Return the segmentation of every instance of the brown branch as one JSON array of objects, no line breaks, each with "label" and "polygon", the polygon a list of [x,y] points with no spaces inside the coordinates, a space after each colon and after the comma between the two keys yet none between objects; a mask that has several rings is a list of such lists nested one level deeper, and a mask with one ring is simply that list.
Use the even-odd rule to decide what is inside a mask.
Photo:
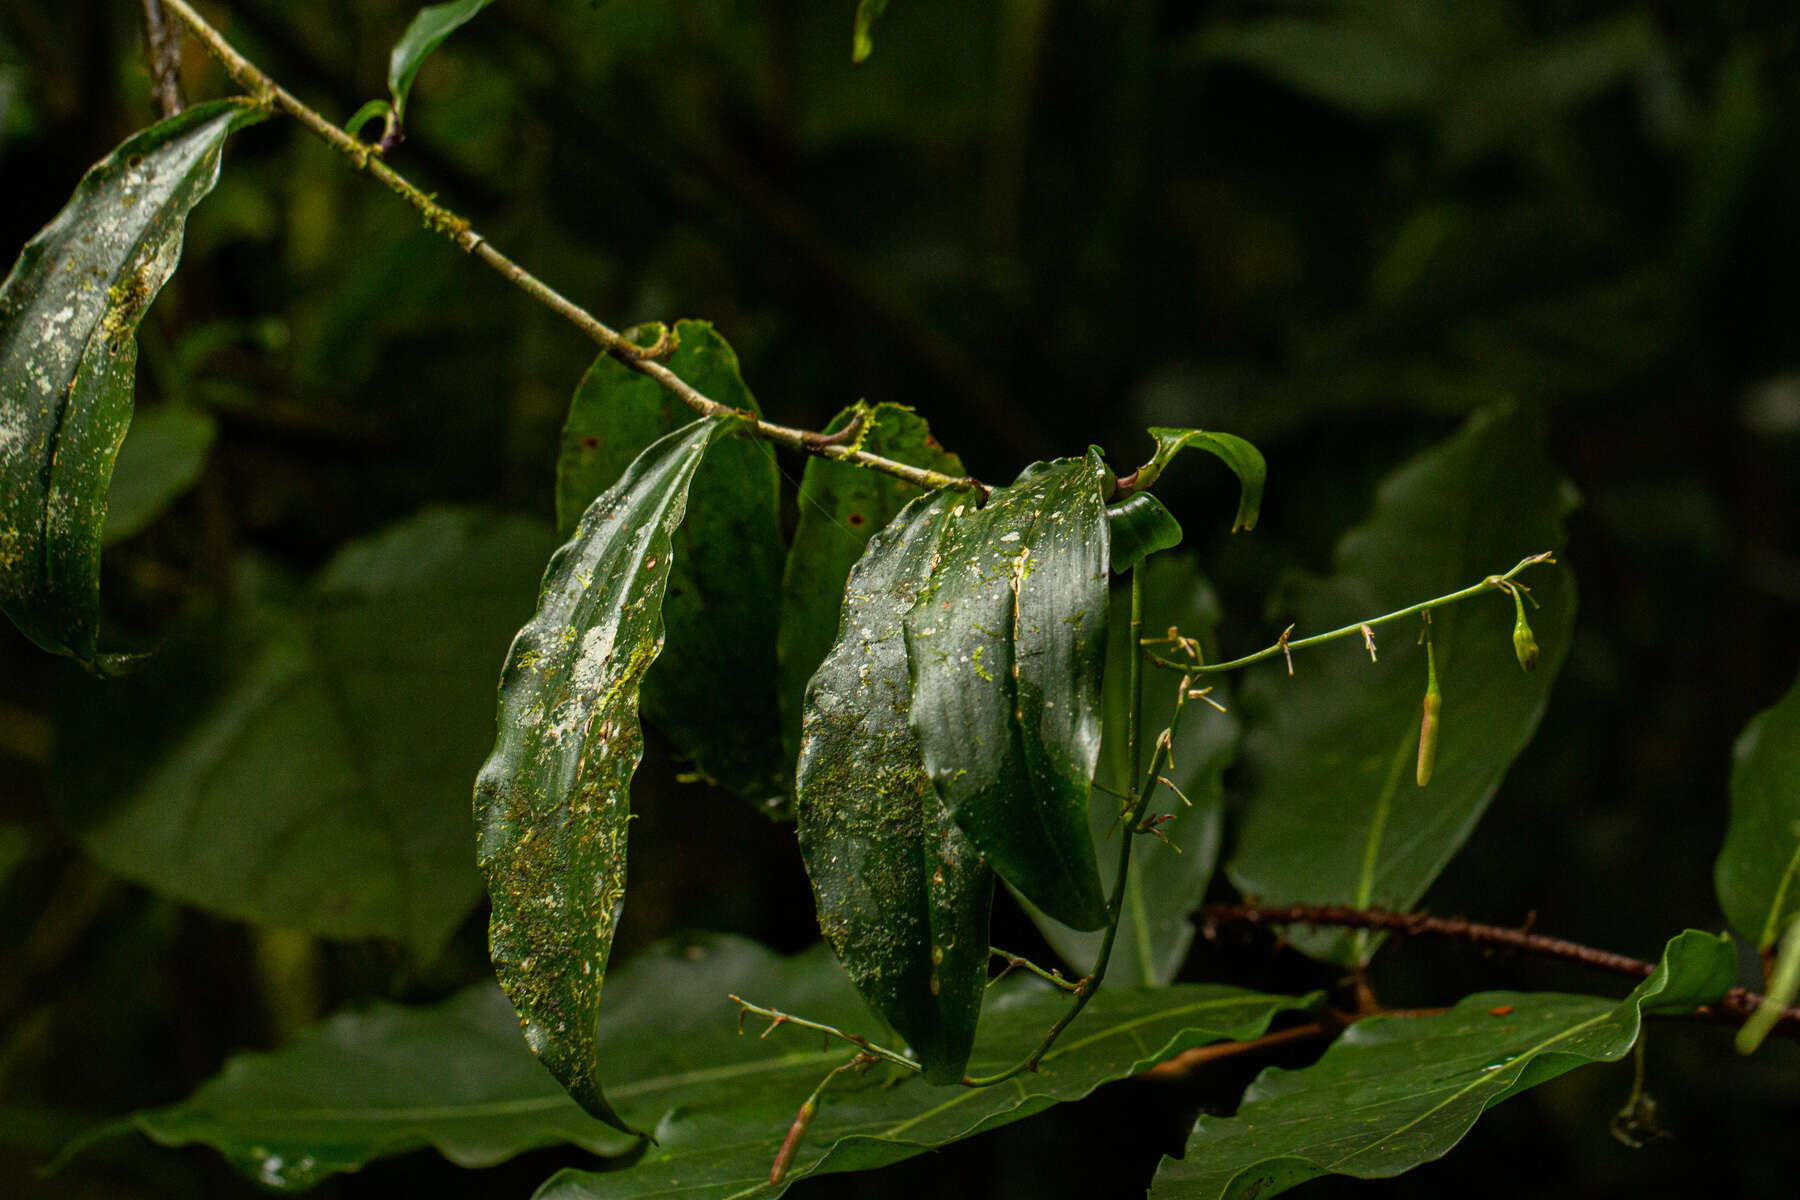
[{"label": "brown branch", "polygon": [[467,220],[436,201],[382,161],[376,149],[324,118],[247,59],[186,0],[160,0],[210,51],[234,81],[246,89],[257,106],[292,117],[347,158],[356,170],[374,177],[413,207],[427,227],[494,269],[503,278],[563,318],[632,369],[651,378],[701,416],[738,416],[746,434],[811,454],[885,473],[927,490],[946,487],[986,494],[983,484],[971,477],[956,477],[893,460],[847,445],[821,444],[819,434],[766,421],[708,398],[663,364],[646,356],[644,350],[513,260],[475,231]]},{"label": "brown branch", "polygon": [[148,45],[149,67],[152,84],[152,97],[162,118],[174,117],[184,110],[185,104],[180,75],[181,51],[181,27],[168,21],[161,0],[142,0],[145,33]]},{"label": "brown branch", "polygon": [[1291,1043],[1335,1035],[1343,1025],[1339,1022],[1316,1021],[1263,1035],[1247,1041],[1225,1041],[1192,1048],[1143,1071],[1135,1078],[1153,1082],[1166,1083],[1183,1081],[1210,1063],[1235,1056],[1260,1052]]},{"label": "brown branch", "polygon": [[[1325,905],[1290,905],[1212,904],[1194,914],[1203,936],[1214,940],[1227,926],[1269,927],[1295,925],[1376,930],[1404,937],[1433,937],[1568,962],[1641,979],[1653,974],[1656,964],[1524,929],[1474,923],[1464,919]],[[1766,1001],[1765,996],[1734,986],[1714,1005],[1696,1009],[1694,1016],[1739,1026]],[[1776,1029],[1787,1037],[1800,1036],[1800,1007],[1787,1007]]]}]

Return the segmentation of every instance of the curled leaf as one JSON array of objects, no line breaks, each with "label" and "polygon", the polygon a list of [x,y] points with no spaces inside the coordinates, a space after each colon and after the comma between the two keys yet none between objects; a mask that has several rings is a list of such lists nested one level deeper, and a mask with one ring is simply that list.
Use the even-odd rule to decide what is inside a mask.
[{"label": "curled leaf", "polygon": [[1142,491],[1152,486],[1179,452],[1190,447],[1211,453],[1225,463],[1239,479],[1241,488],[1240,499],[1233,523],[1233,532],[1252,530],[1258,518],[1266,479],[1266,464],[1262,454],[1248,441],[1234,435],[1189,428],[1151,427],[1148,431],[1156,441],[1156,449],[1151,460],[1140,467],[1130,482],[1133,492]]}]

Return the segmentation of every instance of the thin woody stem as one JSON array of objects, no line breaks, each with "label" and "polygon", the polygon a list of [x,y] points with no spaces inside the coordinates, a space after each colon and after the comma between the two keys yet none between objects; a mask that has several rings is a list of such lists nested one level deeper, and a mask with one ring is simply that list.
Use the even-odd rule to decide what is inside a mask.
[{"label": "thin woody stem", "polygon": [[290,115],[348,159],[354,168],[375,178],[414,208],[427,226],[491,267],[506,280],[560,316],[629,367],[651,378],[701,416],[741,416],[747,434],[810,454],[888,474],[920,487],[986,491],[973,477],[956,477],[882,457],[846,444],[834,443],[823,434],[764,421],[708,398],[643,349],[511,259],[472,228],[469,221],[439,203],[382,161],[374,147],[362,142],[294,96],[244,56],[185,0],[161,0],[208,48],[229,75],[260,107]]},{"label": "thin woody stem", "polygon": [[1352,636],[1361,636],[1372,654],[1373,627],[1404,619],[1429,609],[1450,605],[1495,589],[1506,591],[1514,578],[1530,566],[1555,562],[1552,552],[1545,552],[1524,558],[1505,574],[1488,576],[1478,583],[1380,616],[1352,623],[1331,631],[1294,640],[1285,634],[1273,644],[1255,653],[1222,663],[1206,664],[1173,661],[1154,654],[1150,657],[1158,666],[1199,675],[1231,671],[1280,655],[1289,655],[1293,651]]},{"label": "thin woody stem", "polygon": [[[1521,929],[1475,923],[1463,919],[1338,906],[1296,904],[1280,906],[1241,904],[1213,904],[1200,909],[1195,918],[1209,937],[1228,925],[1273,926],[1300,925],[1382,931],[1402,936],[1431,936],[1580,964],[1592,968],[1641,979],[1654,973],[1655,964],[1590,946]],[[1767,1001],[1765,996],[1734,986],[1716,1004],[1698,1011],[1702,1017],[1722,1018],[1726,1024],[1741,1024]],[[1785,1007],[1776,1030],[1789,1037],[1800,1036],[1800,1007]]]}]

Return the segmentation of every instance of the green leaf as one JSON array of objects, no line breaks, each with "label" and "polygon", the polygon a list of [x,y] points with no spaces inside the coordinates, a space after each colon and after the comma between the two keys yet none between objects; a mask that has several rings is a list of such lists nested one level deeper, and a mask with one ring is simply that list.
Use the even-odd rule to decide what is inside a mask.
[{"label": "green leaf", "polygon": [[1100,687],[1105,655],[1109,537],[1100,487],[1108,471],[1095,450],[1085,460],[1065,459],[1028,468],[1012,486],[996,490],[979,512],[960,503],[932,585],[906,620],[906,644],[914,691],[912,720],[932,782],[954,818],[1003,878],[1049,915],[1078,929],[1099,928],[1107,919],[1086,811],[1100,739]]},{"label": "green leaf", "polygon": [[1241,488],[1239,505],[1234,517],[1233,532],[1252,530],[1257,521],[1266,480],[1266,465],[1262,454],[1250,442],[1234,435],[1189,428],[1152,427],[1148,431],[1157,442],[1153,458],[1138,469],[1132,487],[1140,491],[1151,487],[1178,453],[1189,446],[1211,453],[1225,463],[1239,479]]},{"label": "green leaf", "polygon": [[1269,1068],[1246,1093],[1235,1118],[1200,1117],[1182,1159],[1164,1159],[1151,1191],[1152,1200],[1244,1200],[1267,1197],[1328,1172],[1375,1179],[1394,1176],[1443,1155],[1459,1141],[1487,1108],[1586,1063],[1618,1061],[1633,1047],[1645,1012],[1686,1010],[1718,999],[1732,983],[1736,956],[1728,938],[1688,930],[1671,940],[1655,972],[1622,1001],[1572,995],[1493,992],[1467,997],[1448,1012],[1433,1017],[1381,1016],[1354,1024],[1314,1065],[1298,1071]]},{"label": "green leaf", "polygon": [[453,0],[453,2],[423,7],[391,50],[388,81],[396,117],[403,120],[410,89],[425,60],[454,32],[473,18],[494,0]]},{"label": "green leaf", "polygon": [[911,504],[869,543],[867,552],[850,573],[838,639],[809,685],[798,769],[798,834],[825,935],[867,1002],[910,1043],[931,1082],[955,1082],[964,1072],[987,982],[992,874],[932,789],[909,717],[912,691],[904,641],[904,619],[929,579],[961,495],[942,490]]},{"label": "green leaf", "polygon": [[[800,486],[799,520],[783,574],[778,648],[783,739],[791,755],[798,741],[805,686],[835,641],[847,577],[871,538],[921,491],[898,478],[819,457],[810,457]],[[941,448],[924,420],[907,407],[885,403],[868,410],[860,442],[865,451],[956,477],[966,473],[959,457]],[[862,408],[855,406],[838,414],[826,431],[836,432]]]},{"label": "green leaf", "polygon": [[555,1077],[596,1117],[629,1130],[606,1102],[598,1075],[595,1032],[601,986],[624,893],[630,780],[641,757],[643,741],[637,713],[639,687],[663,645],[663,604],[675,553],[672,535],[682,522],[690,486],[708,449],[740,423],[726,416],[700,419],[652,444],[584,515],[572,539],[556,552],[543,577],[537,614],[516,635],[501,674],[498,739],[476,782],[477,858],[493,901],[489,946],[497,974],[520,1016],[527,1042]]},{"label": "green leaf", "polygon": [[1139,493],[1107,508],[1111,545],[1111,570],[1116,574],[1124,574],[1157,553],[1179,545],[1184,535],[1180,525],[1157,497],[1147,493]]},{"label": "green leaf", "polygon": [[249,1178],[281,1190],[298,1190],[384,1157],[430,1146],[461,1167],[488,1167],[535,1147],[570,1143],[604,1156],[627,1152],[637,1141],[586,1114],[542,1068],[522,1044],[510,1004],[497,985],[483,982],[431,1007],[410,1008],[384,1004],[364,1013],[344,1013],[304,1032],[277,1052],[236,1055],[213,1078],[180,1103],[136,1113],[131,1122],[162,1146],[209,1145]]},{"label": "green leaf", "polygon": [[[1542,566],[1521,577],[1541,606],[1532,616],[1543,655],[1535,673],[1521,672],[1511,640],[1513,601],[1498,590],[1431,613],[1443,712],[1435,772],[1427,788],[1413,782],[1427,659],[1410,620],[1377,630],[1378,664],[1357,637],[1295,654],[1293,679],[1276,657],[1245,683],[1244,706],[1251,723],[1244,748],[1257,782],[1229,871],[1238,889],[1267,903],[1316,903],[1406,909],[1418,900],[1473,829],[1509,766],[1535,730],[1573,631],[1574,581],[1567,568]],[[1468,585],[1562,543],[1567,489],[1543,450],[1540,422],[1526,411],[1503,407],[1478,413],[1456,437],[1416,457],[1382,481],[1371,520],[1342,537],[1331,578],[1297,578],[1278,601],[1302,636],[1394,610]],[[1363,935],[1296,932],[1296,946],[1340,961],[1367,960],[1377,940]]]},{"label": "green leaf", "polygon": [[0,290],[0,606],[27,637],[46,650],[71,656],[91,670],[106,671],[118,661],[98,652],[100,547],[114,462],[131,419],[137,347],[134,330],[179,260],[186,216],[216,183],[224,143],[232,132],[266,115],[235,100],[196,106],[135,136],[89,170],[60,214],[28,243]]},{"label": "green leaf", "polygon": [[[783,755],[778,720],[776,640],[783,556],[778,509],[779,475],[770,447],[754,440],[734,438],[710,449],[689,496],[686,519],[675,534],[676,563],[663,604],[668,643],[643,687],[643,713],[704,776],[746,798],[771,815],[782,815],[791,789],[791,760]],[[647,446],[687,423],[692,411],[656,383],[608,355],[598,357],[572,399],[557,467],[558,525],[567,534],[585,510]],[[705,322],[681,320],[675,329],[680,344],[666,364],[701,393],[733,409],[761,414],[728,343]]]},{"label": "green leaf", "polygon": [[853,31],[853,63],[860,64],[868,58],[873,49],[872,34],[873,27],[885,12],[889,0],[859,0]]},{"label": "green leaf", "polygon": [[[1214,985],[1102,989],[1036,1072],[994,1088],[946,1090],[882,1066],[863,1076],[848,1072],[832,1083],[782,1185],[767,1183],[773,1158],[799,1106],[829,1070],[849,1060],[854,1049],[839,1044],[823,1048],[812,1033],[781,1028],[765,1039],[735,1036],[726,991],[853,1030],[860,1006],[829,956],[818,950],[786,960],[746,943],[721,939],[695,961],[671,948],[635,960],[614,986],[623,995],[603,1040],[622,1106],[656,1133],[657,1141],[633,1167],[605,1173],[561,1172],[539,1189],[538,1200],[590,1200],[644,1196],[717,1198],[748,1193],[771,1197],[808,1175],[874,1169],[1035,1114],[1057,1102],[1078,1100],[1105,1082],[1125,1078],[1197,1044],[1259,1036],[1277,1013],[1308,1002]],[[1066,993],[1033,987],[1007,990],[990,999],[971,1062],[973,1070],[998,1071],[1028,1054],[1069,1003]]]},{"label": "green leaf", "polygon": [[1773,946],[1789,918],[1800,911],[1800,678],[1776,705],[1753,718],[1734,745],[1731,779],[1731,818],[1715,870],[1716,890],[1728,920],[1741,932],[1754,938],[1757,950],[1766,952]]},{"label": "green leaf", "polygon": [[166,405],[138,414],[119,453],[114,469],[102,540],[106,546],[126,539],[152,523],[173,500],[191,488],[200,476],[217,434],[217,423],[208,412],[186,406]]},{"label": "green leaf", "polygon": [[402,938],[422,961],[432,958],[479,898],[481,886],[471,860],[467,786],[492,728],[492,667],[531,604],[532,586],[555,542],[539,521],[438,508],[342,549],[296,605],[251,611],[172,641],[146,668],[116,681],[75,681],[63,702],[50,789],[62,820],[89,853],[117,874],[194,905],[250,921],[337,938]]},{"label": "green leaf", "polygon": [[[1163,772],[1193,806],[1189,808],[1167,786],[1159,786],[1151,801],[1151,811],[1175,816],[1162,830],[1176,850],[1146,835],[1138,838],[1123,900],[1122,913],[1107,983],[1168,984],[1179,973],[1195,934],[1191,913],[1201,902],[1216,865],[1223,825],[1223,772],[1236,758],[1240,731],[1236,716],[1216,711],[1201,700],[1190,700],[1172,742],[1173,765]],[[1096,785],[1089,803],[1090,829],[1098,847],[1102,882],[1109,895],[1115,877],[1122,793],[1135,784],[1126,753],[1128,708],[1129,588],[1113,587],[1106,677],[1103,688],[1104,723]],[[1143,565],[1143,636],[1160,638],[1172,625],[1207,648],[1221,615],[1218,598],[1191,559],[1163,555]],[[1147,666],[1141,730],[1146,757],[1159,732],[1171,725],[1180,676]],[[1027,907],[1041,931],[1065,961],[1081,973],[1093,966],[1104,933],[1075,931]],[[1229,693],[1222,681],[1213,685],[1212,698],[1229,707]]]}]

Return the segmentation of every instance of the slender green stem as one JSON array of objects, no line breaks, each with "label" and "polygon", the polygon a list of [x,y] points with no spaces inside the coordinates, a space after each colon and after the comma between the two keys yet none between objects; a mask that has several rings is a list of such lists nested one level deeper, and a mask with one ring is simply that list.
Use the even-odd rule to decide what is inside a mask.
[{"label": "slender green stem", "polygon": [[291,116],[348,159],[355,169],[374,177],[416,210],[427,226],[488,265],[513,285],[560,316],[629,367],[649,377],[702,416],[740,415],[749,435],[818,456],[881,472],[929,490],[944,487],[984,492],[983,485],[971,477],[955,477],[875,455],[852,445],[831,442],[823,434],[764,421],[706,397],[643,349],[505,255],[471,227],[469,221],[439,203],[382,161],[375,148],[351,135],[294,96],[246,58],[185,0],[163,0],[164,7],[180,19],[220,62],[228,74],[260,107]]},{"label": "slender green stem", "polygon": [[1545,552],[1524,558],[1504,575],[1489,576],[1477,583],[1448,594],[1423,601],[1381,616],[1349,624],[1331,631],[1299,639],[1280,639],[1272,645],[1252,654],[1222,663],[1208,664],[1173,661],[1151,653],[1151,660],[1158,666],[1195,675],[1202,675],[1236,670],[1279,655],[1351,636],[1361,636],[1372,642],[1365,630],[1418,614],[1426,610],[1453,604],[1494,589],[1507,590],[1503,587],[1530,566],[1555,562],[1552,552]]},{"label": "slender green stem", "polygon": [[[1001,959],[1007,964],[1006,971],[1017,968],[1023,969],[1064,990],[1075,990],[1079,985],[1078,981],[1068,979],[1059,972],[1041,967],[1028,959],[991,946],[990,955]],[[1001,976],[997,976],[988,986],[992,986]]]},{"label": "slender green stem", "polygon": [[762,1036],[766,1036],[776,1028],[785,1025],[811,1030],[840,1039],[870,1054],[894,1063],[916,1073],[923,1069],[917,1062],[900,1053],[881,1046],[859,1035],[848,1033],[835,1027],[755,1004],[732,993],[729,998],[740,1006],[740,1028],[744,1016],[752,1014],[768,1019],[771,1023]]}]

